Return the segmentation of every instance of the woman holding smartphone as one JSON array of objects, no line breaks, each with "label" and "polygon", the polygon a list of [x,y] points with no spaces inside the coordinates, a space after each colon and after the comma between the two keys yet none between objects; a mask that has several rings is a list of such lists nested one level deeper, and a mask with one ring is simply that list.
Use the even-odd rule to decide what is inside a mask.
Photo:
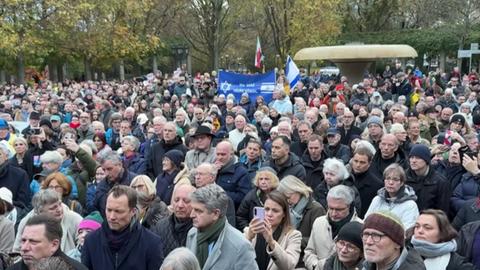
[{"label": "woman holding smartphone", "polygon": [[301,248],[301,243],[302,237],[300,232],[294,229],[291,224],[289,212],[289,206],[286,196],[277,191],[272,191],[266,195],[266,200],[263,208],[256,208],[255,217],[245,229],[245,234],[247,238],[253,245],[256,253],[256,260],[260,270],[293,270],[297,264],[300,256]]}]

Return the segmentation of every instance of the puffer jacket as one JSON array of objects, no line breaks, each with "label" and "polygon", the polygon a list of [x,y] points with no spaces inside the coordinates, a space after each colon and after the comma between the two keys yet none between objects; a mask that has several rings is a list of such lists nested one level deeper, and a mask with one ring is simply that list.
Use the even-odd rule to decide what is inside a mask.
[{"label": "puffer jacket", "polygon": [[473,199],[479,195],[480,181],[480,177],[477,175],[472,175],[471,173],[467,173],[462,176],[461,182],[458,185],[454,190],[451,198],[451,202],[452,210],[456,213],[468,202],[466,201]]},{"label": "puffer jacket", "polygon": [[386,192],[385,188],[381,188],[378,192],[376,197],[373,200],[365,215],[365,218],[369,216],[372,213],[379,211],[386,210],[393,213],[399,217],[399,218],[403,223],[405,229],[411,228],[415,224],[416,220],[419,215],[418,207],[416,203],[417,197],[414,190],[409,185],[404,185],[398,192],[397,197],[393,198],[389,197],[387,192]]},{"label": "puffer jacket", "polygon": [[246,227],[248,226],[250,222],[253,218],[253,211],[254,207],[262,207],[265,201],[265,197],[262,192],[258,187],[254,189],[250,190],[242,201],[236,212],[236,224],[238,229],[242,231]]}]

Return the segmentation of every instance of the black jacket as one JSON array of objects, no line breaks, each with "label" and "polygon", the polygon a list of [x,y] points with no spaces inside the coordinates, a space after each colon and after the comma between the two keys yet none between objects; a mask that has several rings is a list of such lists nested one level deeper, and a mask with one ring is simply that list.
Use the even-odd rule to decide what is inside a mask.
[{"label": "black jacket", "polygon": [[106,231],[108,226],[107,221],[103,223],[101,228],[87,235],[82,251],[82,263],[90,269],[115,270],[128,270],[132,269],[141,270],[158,270],[163,262],[164,257],[163,252],[163,242],[161,238],[135,221],[128,229],[131,230],[129,238],[125,245],[121,247],[119,251],[115,252],[110,247]]},{"label": "black jacket", "polygon": [[147,171],[154,177],[158,176],[162,171],[162,163],[165,153],[171,150],[175,149],[181,151],[185,155],[188,149],[183,143],[183,142],[178,135],[172,143],[168,144],[162,139],[160,142],[153,145],[148,158],[147,163]]},{"label": "black jacket", "polygon": [[432,208],[437,209],[443,210],[448,215],[450,207],[450,203],[451,191],[450,184],[444,176],[437,173],[434,169],[430,167],[428,172],[426,176],[417,176],[410,168],[406,172],[407,179],[406,184],[410,186],[414,189],[416,195],[418,196],[417,203],[419,211]]},{"label": "black jacket", "polygon": [[460,209],[452,222],[452,226],[458,231],[462,228],[462,226],[468,223],[475,221],[480,220],[480,206],[479,202],[477,198],[475,198],[470,200],[463,206]]},{"label": "black jacket", "polygon": [[467,172],[463,167],[461,164],[455,165],[457,164],[452,164],[447,161],[440,161],[439,163],[433,166],[432,167],[440,174],[445,176],[450,183],[451,187],[451,190],[454,191],[457,185],[461,182],[462,178],[462,175],[466,173]]},{"label": "black jacket", "polygon": [[124,185],[129,186],[133,178],[138,175],[131,172],[124,168],[121,177],[117,181],[113,182],[107,179],[98,183],[97,188],[95,194],[94,204],[96,209],[100,212],[103,218],[105,219],[105,211],[108,192],[116,185]]},{"label": "black jacket", "polygon": [[271,159],[267,162],[266,166],[268,166],[272,168],[277,172],[277,176],[280,180],[284,178],[285,176],[292,175],[300,179],[300,180],[305,181],[306,173],[305,169],[301,163],[299,157],[294,154],[290,152],[289,156],[286,162],[280,166],[276,165],[274,161]]},{"label": "black jacket", "polygon": [[27,151],[24,156],[22,164],[19,164],[17,159],[15,155],[11,158],[10,158],[9,162],[13,165],[17,167],[21,168],[26,171],[27,174],[29,178],[29,180],[32,180],[34,175],[33,157],[32,157],[31,153]]},{"label": "black jacket", "polygon": [[339,143],[335,146],[333,146],[325,145],[325,147],[324,151],[327,157],[330,158],[336,158],[343,161],[344,164],[348,164],[349,160],[350,160],[351,156],[350,148],[347,146]]},{"label": "black jacket", "polygon": [[290,148],[290,151],[299,157],[303,157],[301,156],[306,152],[308,143],[304,142],[296,141],[298,142],[293,142]]},{"label": "black jacket", "polygon": [[[325,181],[322,181],[314,190],[313,194],[313,198],[318,202],[326,209],[328,208],[327,201],[327,194],[328,196],[329,189]],[[354,201],[354,206],[357,213],[361,212],[362,206],[362,202],[360,196],[360,194],[356,187],[353,185],[353,181],[349,178],[339,183],[350,187],[354,192],[355,196]]]},{"label": "black jacket", "polygon": [[408,167],[408,160],[404,152],[399,148],[392,159],[386,160],[382,158],[381,153],[378,149],[372,160],[372,162],[370,166],[369,171],[375,175],[380,179],[383,179],[383,173],[388,166],[394,163],[397,163],[405,169],[409,168]]},{"label": "black jacket", "polygon": [[384,187],[384,182],[371,172],[368,169],[366,172],[358,174],[353,173],[352,177],[346,181],[349,186],[355,186],[359,193],[361,201],[361,210],[358,216],[363,219],[365,214],[367,211],[373,199],[377,194],[378,190]]},{"label": "black jacket", "polygon": [[13,196],[13,203],[17,210],[17,220],[19,221],[29,212],[31,199],[30,187],[29,187],[31,178],[29,180],[27,173],[22,169],[10,164],[7,160],[3,165],[0,165],[0,187],[6,187],[12,192]]},{"label": "black jacket", "polygon": [[475,270],[476,268],[475,266],[466,260],[467,259],[454,252],[452,252],[451,255],[450,260],[447,266],[446,270]]},{"label": "black jacket", "polygon": [[[59,257],[65,262],[69,265],[75,270],[88,270],[88,268],[79,262],[69,257],[65,254],[59,249],[52,256]],[[26,264],[22,260],[18,262],[7,268],[7,270],[28,270],[28,268]]]},{"label": "black jacket", "polygon": [[356,126],[352,125],[350,129],[349,130],[345,130],[345,129],[343,126],[337,129],[340,132],[341,138],[340,142],[341,144],[349,146],[351,142],[354,135],[356,135],[360,136],[362,132],[362,130]]},{"label": "black jacket", "polygon": [[188,232],[193,226],[191,219],[189,219],[183,222],[179,222],[173,214],[160,220],[151,230],[161,238],[163,243],[163,254],[168,254],[176,248],[181,247],[186,245],[186,240]]},{"label": "black jacket", "polygon": [[306,176],[304,182],[307,186],[311,187],[313,191],[321,182],[322,182],[324,178],[323,171],[323,163],[326,158],[326,154],[322,152],[321,163],[317,166],[313,166],[311,158],[308,152],[307,152],[301,157],[301,162],[304,167],[306,171]]},{"label": "black jacket", "polygon": [[253,211],[254,207],[262,207],[264,202],[264,198],[262,201],[261,197],[263,197],[260,189],[256,188],[249,191],[242,201],[236,213],[236,223],[237,227],[241,232],[246,227],[253,218]]},{"label": "black jacket", "polygon": [[457,245],[457,250],[456,252],[467,259],[467,261],[472,262],[473,260],[473,246],[476,234],[480,228],[480,221],[475,221],[473,222],[467,223],[467,224],[463,226],[458,235],[456,239]]}]

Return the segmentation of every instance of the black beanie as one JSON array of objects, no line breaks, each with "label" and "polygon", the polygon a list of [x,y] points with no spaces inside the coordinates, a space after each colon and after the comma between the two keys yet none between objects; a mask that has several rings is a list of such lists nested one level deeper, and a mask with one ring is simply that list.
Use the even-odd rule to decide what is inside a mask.
[{"label": "black beanie", "polygon": [[174,165],[178,168],[180,168],[181,163],[183,162],[185,157],[184,156],[183,152],[174,149],[172,150],[171,150],[166,153],[165,152],[165,157],[166,157],[171,160]]},{"label": "black beanie", "polygon": [[351,221],[343,226],[338,233],[337,237],[337,241],[340,240],[346,241],[354,245],[362,250],[363,250],[363,244],[361,235],[363,226],[361,223],[355,221]]}]

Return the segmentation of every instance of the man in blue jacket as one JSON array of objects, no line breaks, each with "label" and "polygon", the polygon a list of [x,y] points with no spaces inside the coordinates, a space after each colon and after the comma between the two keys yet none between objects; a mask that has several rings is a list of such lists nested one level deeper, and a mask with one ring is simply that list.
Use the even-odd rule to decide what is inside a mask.
[{"label": "man in blue jacket", "polygon": [[118,185],[113,187],[108,194],[106,206],[106,222],[103,222],[101,229],[95,231],[89,234],[86,239],[82,251],[82,263],[91,270],[128,270],[132,269],[141,270],[158,270],[163,262],[163,246],[161,238],[145,228],[137,221],[136,214],[137,196],[136,191],[127,186],[122,185]]}]

